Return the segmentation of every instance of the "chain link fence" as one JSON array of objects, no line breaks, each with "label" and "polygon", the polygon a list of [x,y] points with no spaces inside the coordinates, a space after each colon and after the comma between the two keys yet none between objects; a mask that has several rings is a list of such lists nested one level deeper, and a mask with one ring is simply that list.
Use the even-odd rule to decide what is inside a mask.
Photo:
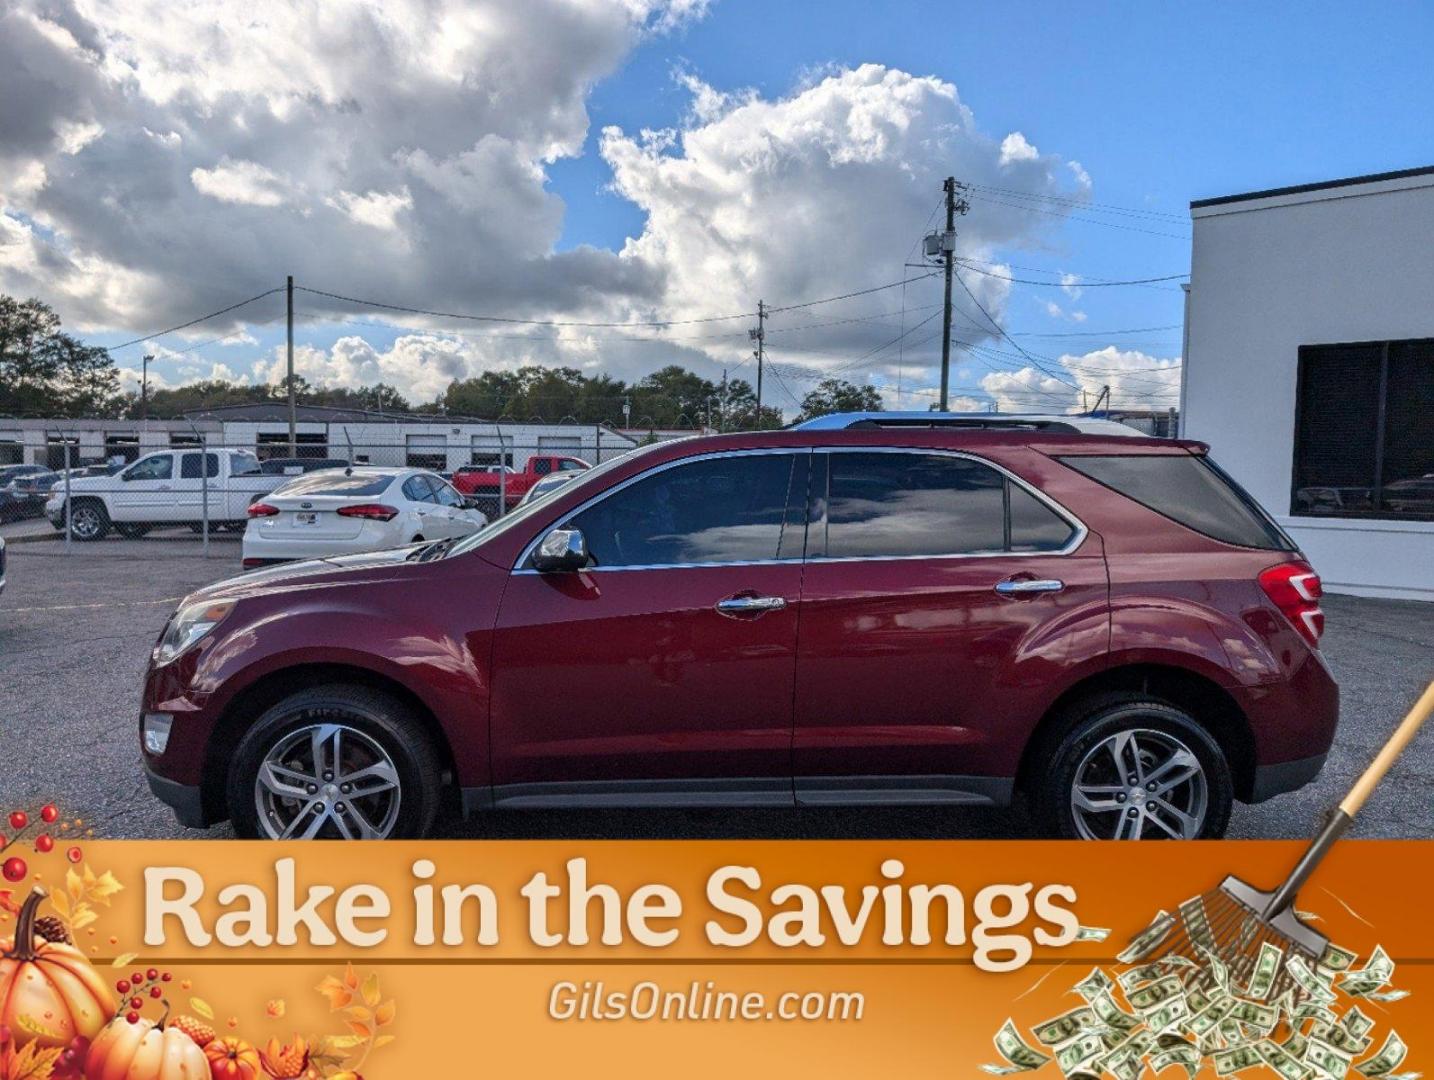
[{"label": "chain link fence", "polygon": [[[468,534],[595,466],[660,437],[657,433],[626,433],[600,425],[512,431],[412,425],[359,440],[349,431],[250,431],[183,429],[173,425],[120,441],[107,432],[49,433],[0,464],[0,537],[23,530],[26,539],[58,541],[69,554],[97,550],[95,545],[118,540],[197,540],[205,554],[235,555],[235,542],[243,539],[246,563],[308,556],[297,553],[342,554]],[[249,548],[282,538],[291,542],[250,558]]]}]

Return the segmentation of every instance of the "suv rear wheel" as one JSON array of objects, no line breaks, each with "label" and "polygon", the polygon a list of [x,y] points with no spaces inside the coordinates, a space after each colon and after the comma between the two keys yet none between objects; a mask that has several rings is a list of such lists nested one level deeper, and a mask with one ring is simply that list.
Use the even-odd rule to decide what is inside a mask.
[{"label": "suv rear wheel", "polygon": [[1043,763],[1032,790],[1036,820],[1046,833],[1070,839],[1210,839],[1224,835],[1232,808],[1233,786],[1229,765],[1219,745],[1190,714],[1171,704],[1139,694],[1108,695],[1085,702]]},{"label": "suv rear wheel", "polygon": [[272,839],[370,839],[415,838],[426,835],[437,813],[442,776],[440,763],[426,730],[408,707],[391,696],[365,687],[330,685],[298,692],[268,709],[238,743],[229,776],[228,803],[235,829],[242,837]]}]

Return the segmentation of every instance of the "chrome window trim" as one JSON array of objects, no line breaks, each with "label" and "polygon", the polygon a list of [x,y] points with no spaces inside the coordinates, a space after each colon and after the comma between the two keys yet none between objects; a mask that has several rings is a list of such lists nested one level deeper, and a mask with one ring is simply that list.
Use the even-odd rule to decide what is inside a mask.
[{"label": "chrome window trim", "polygon": [[[563,527],[575,517],[605,499],[616,494],[632,484],[651,477],[675,467],[707,460],[745,456],[790,455],[794,457],[815,452],[816,447],[764,447],[711,452],[675,459],[642,471],[614,486],[594,495],[545,528],[524,547],[512,569],[513,574],[540,574],[544,572],[524,566],[543,537],[553,530]],[[603,572],[643,570],[711,568],[766,565],[802,565],[802,557],[739,561],[714,563],[650,564],[615,566],[591,566],[581,572]]]},{"label": "chrome window trim", "polygon": [[808,556],[804,561],[810,563],[880,562],[890,561],[974,559],[1001,557],[1016,558],[1069,556],[1079,549],[1089,534],[1089,529],[1079,518],[1059,503],[1005,467],[987,458],[969,452],[938,448],[895,446],[864,447],[859,446],[813,448],[829,454],[850,453],[896,453],[944,456],[964,459],[990,468],[1030,494],[1073,528],[1073,535],[1062,548],[1045,551],[1023,551],[989,550],[960,553],[865,556]]},{"label": "chrome window trim", "polygon": [[523,549],[512,570],[513,574],[540,575],[541,571],[523,566],[544,535],[554,529],[561,528],[576,516],[603,499],[638,481],[679,465],[717,458],[765,454],[896,453],[945,456],[965,459],[992,469],[1033,496],[1075,530],[1063,548],[1046,551],[1015,551],[997,550],[955,553],[871,556],[829,556],[708,563],[652,564],[584,568],[586,573],[627,571],[713,568],[820,563],[874,562],[926,560],[1051,557],[1069,556],[1081,547],[1090,533],[1085,523],[1062,505],[999,463],[972,453],[941,448],[898,446],[812,446],[761,448],[711,452],[667,462],[637,474],[617,485],[595,495],[547,527]]}]

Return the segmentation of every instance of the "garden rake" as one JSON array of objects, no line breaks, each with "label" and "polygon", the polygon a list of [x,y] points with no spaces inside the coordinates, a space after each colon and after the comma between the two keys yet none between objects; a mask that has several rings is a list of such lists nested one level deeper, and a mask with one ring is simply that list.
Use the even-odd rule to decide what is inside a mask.
[{"label": "garden rake", "polygon": [[[1262,997],[1271,1002],[1292,988],[1297,998],[1305,992],[1288,968],[1288,959],[1299,955],[1312,973],[1330,943],[1328,938],[1302,921],[1293,907],[1297,894],[1337,840],[1344,834],[1377,785],[1434,710],[1434,682],[1430,683],[1368,768],[1363,773],[1281,885],[1272,891],[1262,891],[1231,874],[1216,890],[1181,904],[1178,916],[1165,916],[1170,922],[1167,938],[1144,951],[1155,958],[1184,957],[1204,969],[1199,982],[1213,981],[1207,966],[1217,960],[1225,967],[1231,985],[1249,986],[1265,942],[1281,950],[1279,966]],[[1158,924],[1143,933],[1159,935]]]}]

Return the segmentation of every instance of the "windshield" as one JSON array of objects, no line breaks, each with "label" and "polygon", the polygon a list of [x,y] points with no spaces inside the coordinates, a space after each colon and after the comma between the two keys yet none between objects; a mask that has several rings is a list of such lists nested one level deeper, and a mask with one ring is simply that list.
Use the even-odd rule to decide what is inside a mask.
[{"label": "windshield", "polygon": [[[447,553],[449,557],[461,555],[515,528],[521,527],[536,514],[545,512],[549,505],[547,499],[539,499],[520,506],[481,531],[462,540]],[[579,474],[571,481],[562,486],[565,495],[575,491],[582,491],[591,494],[601,489],[606,474],[618,466],[650,454],[663,444],[652,444],[615,457]]]}]

